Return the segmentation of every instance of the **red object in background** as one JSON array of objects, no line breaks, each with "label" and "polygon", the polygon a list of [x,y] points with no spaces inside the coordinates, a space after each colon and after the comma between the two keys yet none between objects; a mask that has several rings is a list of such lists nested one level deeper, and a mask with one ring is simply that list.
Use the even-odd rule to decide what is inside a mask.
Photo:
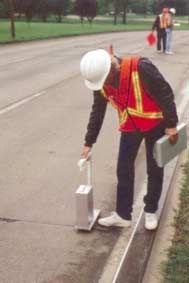
[{"label": "red object in background", "polygon": [[149,44],[150,45],[154,45],[156,41],[156,38],[154,34],[152,33],[151,33],[147,36],[147,40]]}]

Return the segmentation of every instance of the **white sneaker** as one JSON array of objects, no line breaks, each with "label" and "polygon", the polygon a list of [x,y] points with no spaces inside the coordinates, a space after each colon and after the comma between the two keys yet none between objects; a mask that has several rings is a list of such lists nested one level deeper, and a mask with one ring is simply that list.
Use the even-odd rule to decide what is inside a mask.
[{"label": "white sneaker", "polygon": [[173,55],[174,53],[171,51],[165,51],[165,54],[169,55]]},{"label": "white sneaker", "polygon": [[100,218],[98,221],[98,222],[100,225],[109,227],[110,226],[125,227],[129,227],[131,226],[131,222],[130,220],[126,220],[120,217],[117,213],[118,212],[111,212],[113,213],[109,216],[104,218]]},{"label": "white sneaker", "polygon": [[157,217],[155,213],[145,213],[145,228],[148,230],[154,230],[156,229],[158,225],[158,221]]}]

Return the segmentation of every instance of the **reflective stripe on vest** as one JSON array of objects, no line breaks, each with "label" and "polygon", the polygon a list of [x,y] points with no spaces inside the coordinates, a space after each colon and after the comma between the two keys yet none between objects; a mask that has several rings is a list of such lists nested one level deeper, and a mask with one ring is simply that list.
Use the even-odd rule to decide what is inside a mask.
[{"label": "reflective stripe on vest", "polygon": [[[139,57],[135,57],[132,59],[131,82],[130,80],[131,88],[131,92],[129,95],[129,99],[128,104],[126,110],[126,102],[128,94],[128,81],[129,73],[128,73],[131,63],[131,59],[123,59],[121,66],[120,81],[120,85],[118,90],[117,90],[110,86],[105,85],[103,90],[101,92],[102,95],[106,97],[113,106],[118,110],[120,126],[120,130],[127,130],[127,121],[131,119],[129,119],[128,115],[136,118],[141,121],[139,121],[140,125],[137,124],[137,127],[141,128],[141,131],[144,127],[146,130],[156,125],[163,117],[162,113],[159,107],[149,96],[141,86],[141,82],[139,78],[138,71],[138,63]],[[152,111],[146,111],[144,107],[150,108]],[[152,121],[147,123],[146,119]],[[142,123],[146,123],[146,126],[142,125]],[[141,119],[145,119],[144,121]]]},{"label": "reflective stripe on vest", "polygon": [[161,118],[163,117],[162,112],[144,112],[143,108],[142,99],[142,95],[139,83],[139,77],[138,72],[132,72],[132,80],[134,88],[134,92],[136,101],[136,109],[133,109],[129,107],[127,108],[131,114],[140,116],[141,117],[152,119],[157,118]]}]

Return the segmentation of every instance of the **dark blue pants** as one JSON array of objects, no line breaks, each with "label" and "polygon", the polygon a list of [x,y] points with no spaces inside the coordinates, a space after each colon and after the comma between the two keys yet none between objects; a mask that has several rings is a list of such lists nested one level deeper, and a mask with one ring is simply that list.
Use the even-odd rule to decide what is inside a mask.
[{"label": "dark blue pants", "polygon": [[166,47],[166,33],[165,29],[158,31],[157,36],[157,50],[159,50],[160,52],[162,46],[162,49],[165,53]]},{"label": "dark blue pants", "polygon": [[132,211],[134,190],[135,164],[135,160],[141,143],[144,138],[145,142],[146,152],[147,172],[148,180],[147,189],[147,193],[144,197],[144,201],[145,205],[144,210],[147,212],[154,213],[158,208],[158,202],[160,198],[162,190],[163,180],[163,168],[158,167],[156,162],[153,156],[153,148],[156,141],[158,139],[164,135],[165,126],[162,122],[161,124],[151,130],[147,132],[133,131],[135,132],[122,132],[121,134],[119,152],[117,168],[117,176],[118,180],[117,191],[117,200],[116,211],[122,218],[130,220]]}]

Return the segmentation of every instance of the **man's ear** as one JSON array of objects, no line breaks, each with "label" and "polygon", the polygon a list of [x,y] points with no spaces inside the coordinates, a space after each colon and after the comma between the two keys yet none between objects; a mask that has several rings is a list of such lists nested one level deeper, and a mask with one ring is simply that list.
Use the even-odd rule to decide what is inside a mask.
[{"label": "man's ear", "polygon": [[111,62],[113,66],[114,66],[117,71],[121,70],[120,69],[120,64],[118,60],[115,56],[111,56]]}]

